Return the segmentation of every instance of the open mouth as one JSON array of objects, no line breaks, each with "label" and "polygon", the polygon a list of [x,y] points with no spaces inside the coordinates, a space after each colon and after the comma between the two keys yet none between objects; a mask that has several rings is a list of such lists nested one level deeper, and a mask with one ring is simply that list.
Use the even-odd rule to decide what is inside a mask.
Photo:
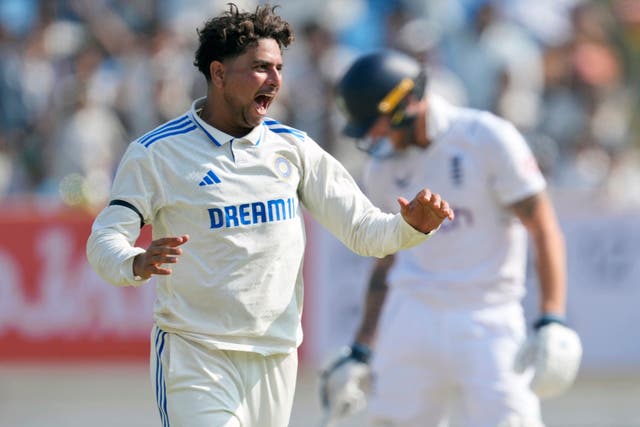
[{"label": "open mouth", "polygon": [[254,100],[256,107],[257,112],[262,115],[266,114],[269,107],[273,100],[273,96],[271,95],[262,94],[257,96],[256,96]]}]

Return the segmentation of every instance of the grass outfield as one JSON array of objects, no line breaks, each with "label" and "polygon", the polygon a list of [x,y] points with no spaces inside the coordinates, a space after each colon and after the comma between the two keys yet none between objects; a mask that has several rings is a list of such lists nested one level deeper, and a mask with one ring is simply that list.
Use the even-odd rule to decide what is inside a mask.
[{"label": "grass outfield", "polygon": [[[37,365],[0,365],[0,427],[159,427],[160,423],[148,378],[148,367],[144,362],[134,364],[41,366]],[[547,427],[640,427],[640,372],[632,375],[620,375],[615,377],[587,378],[580,377],[572,390],[564,396],[544,403],[543,410]],[[311,370],[302,370],[299,381],[290,427],[316,427],[321,415],[317,389],[317,378]],[[362,427],[362,417],[340,423],[334,427]]]}]

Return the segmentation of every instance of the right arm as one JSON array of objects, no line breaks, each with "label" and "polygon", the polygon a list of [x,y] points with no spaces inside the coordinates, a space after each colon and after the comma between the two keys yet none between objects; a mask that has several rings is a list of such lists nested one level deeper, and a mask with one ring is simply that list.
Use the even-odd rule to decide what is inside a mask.
[{"label": "right arm", "polygon": [[144,283],[153,275],[171,275],[171,269],[162,265],[175,263],[182,250],[178,247],[188,240],[188,235],[161,238],[153,241],[146,250],[135,245],[144,224],[151,221],[153,211],[158,207],[151,202],[161,203],[161,192],[157,188],[157,180],[154,175],[155,169],[146,148],[139,144],[131,143],[124,154],[115,176],[111,196],[111,202],[95,218],[86,247],[87,259],[94,270],[106,281],[117,286],[138,286]]},{"label": "right arm", "polygon": [[86,253],[87,259],[92,267],[101,278],[114,285],[119,286],[140,285],[141,281],[136,281],[134,277],[133,262],[135,257],[144,252],[144,248],[133,246],[140,233],[140,219],[134,211],[127,207],[116,205],[109,205],[102,210],[95,219],[86,246]]},{"label": "right arm", "polygon": [[134,245],[140,233],[140,223],[138,215],[129,207],[109,205],[95,219],[86,247],[87,259],[96,272],[106,281],[117,286],[138,286],[144,283],[153,275],[170,275],[173,271],[164,264],[175,264],[182,253],[180,246],[189,240],[189,236],[165,237],[152,241],[146,250]]}]

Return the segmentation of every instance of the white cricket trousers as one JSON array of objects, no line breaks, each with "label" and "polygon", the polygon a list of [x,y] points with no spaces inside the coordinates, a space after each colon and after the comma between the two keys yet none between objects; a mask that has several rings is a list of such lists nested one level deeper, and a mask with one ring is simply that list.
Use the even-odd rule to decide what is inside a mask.
[{"label": "white cricket trousers", "polygon": [[449,425],[452,403],[457,409],[455,418],[464,427],[543,427],[538,399],[528,386],[531,376],[531,371],[519,376],[513,369],[514,358],[525,337],[526,329],[522,306],[516,303],[471,310],[434,308],[398,290],[391,289],[383,310],[376,344],[371,363],[374,376],[374,383],[368,411],[370,425],[376,427],[443,427]]},{"label": "white cricket trousers", "polygon": [[298,364],[296,352],[266,357],[252,352],[213,350],[175,334],[166,332],[154,326],[152,330],[150,363],[151,379],[159,410],[162,427],[286,427],[289,422],[294,396]]}]

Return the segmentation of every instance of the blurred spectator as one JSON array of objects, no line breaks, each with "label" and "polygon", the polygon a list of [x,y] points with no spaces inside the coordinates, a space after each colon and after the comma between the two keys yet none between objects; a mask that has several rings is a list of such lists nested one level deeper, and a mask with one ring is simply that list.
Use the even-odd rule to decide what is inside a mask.
[{"label": "blurred spectator", "polygon": [[62,199],[67,205],[82,207],[93,210],[107,203],[113,173],[126,146],[126,135],[124,126],[112,109],[90,97],[87,86],[80,82],[78,87],[70,88],[72,100],[71,111],[61,123],[52,139],[51,156],[52,161],[50,178],[53,189],[58,191]]},{"label": "blurred spectator", "polygon": [[[339,132],[344,120],[332,99],[335,79],[357,53],[386,46],[398,47],[425,62],[430,74],[430,89],[457,104],[489,109],[515,123],[526,136],[552,186],[568,191],[596,191],[620,205],[640,204],[637,174],[640,124],[640,3],[636,0],[543,0],[534,2],[520,0],[360,0],[347,3],[337,0],[301,5],[291,0],[281,0],[282,12],[290,11],[299,42],[286,56],[285,78],[290,82],[273,112],[274,116],[306,130],[357,175],[363,158],[349,143],[343,143]],[[49,196],[61,200],[57,185],[66,173],[85,173],[89,169],[109,169],[124,146],[147,130],[185,110],[189,100],[205,90],[190,53],[196,40],[193,22],[199,22],[203,12],[223,8],[227,1],[191,0],[0,0],[0,197]],[[100,136],[77,125],[85,117],[100,124]],[[244,0],[238,3],[251,9],[256,0]]]},{"label": "blurred spectator", "polygon": [[287,57],[286,77],[291,81],[284,98],[279,101],[286,104],[288,119],[294,127],[304,129],[321,145],[330,152],[334,151],[334,146],[336,133],[332,115],[332,90],[334,82],[333,69],[339,68],[342,52],[337,51],[334,36],[320,21],[309,21],[304,23],[298,28],[297,37],[300,43]]},{"label": "blurred spectator", "polygon": [[443,97],[455,105],[462,106],[468,105],[466,89],[461,79],[456,75],[444,64],[440,47],[442,36],[442,29],[437,23],[425,18],[415,18],[407,21],[397,32],[395,38],[392,42],[392,46],[411,55],[424,65],[427,71],[428,79],[428,87],[430,91]]},{"label": "blurred spectator", "polygon": [[561,45],[548,47],[545,57],[545,89],[540,130],[558,142],[560,150],[558,173],[554,182],[560,186],[579,189],[597,189],[605,187],[611,170],[613,157],[625,152],[630,143],[631,113],[634,100],[629,91],[623,70],[622,57],[610,37],[613,23],[604,9],[594,3],[582,3],[572,11],[571,18],[573,31],[571,38]]},{"label": "blurred spectator", "polygon": [[543,85],[542,72],[542,57],[538,46],[524,30],[503,19],[499,10],[493,2],[487,1],[476,5],[477,9],[471,13],[468,25],[461,30],[447,36],[444,43],[445,64],[461,78],[468,94],[469,106],[494,112],[505,117],[521,128],[527,128],[533,126],[537,120],[540,97]]},{"label": "blurred spectator", "polygon": [[291,52],[287,52],[285,70],[285,76],[289,82],[284,93],[281,93],[279,102],[285,110],[279,113],[287,117],[283,120],[300,129],[305,129],[322,147],[340,160],[356,177],[362,162],[362,156],[356,152],[352,144],[344,143],[342,134],[343,118],[337,109],[334,97],[334,87],[338,77],[355,55],[353,50],[337,43],[336,34],[331,31],[327,23],[322,19],[312,19],[303,23],[299,26],[296,34],[298,41]]},{"label": "blurred spectator", "polygon": [[538,0],[534,1],[526,0],[495,0],[495,3],[502,12],[503,16],[510,22],[526,30],[531,36],[533,40],[544,46],[555,46],[563,43],[571,37],[573,30],[570,16],[573,9],[578,5],[588,0]]}]

